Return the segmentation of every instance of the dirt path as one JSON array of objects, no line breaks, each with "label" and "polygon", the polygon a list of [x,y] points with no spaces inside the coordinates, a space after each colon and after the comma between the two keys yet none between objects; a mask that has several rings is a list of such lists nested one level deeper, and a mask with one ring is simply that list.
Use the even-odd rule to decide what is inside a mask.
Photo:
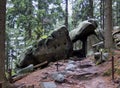
[{"label": "dirt path", "polygon": [[[92,60],[91,58],[86,58],[88,59],[85,59],[81,61],[71,61],[75,64],[75,68],[68,70],[66,70],[66,68],[69,62],[69,60],[65,61],[66,62],[62,61],[59,61],[59,72],[65,73],[65,81],[63,83],[59,83],[55,82],[57,86],[57,88],[116,88],[117,84],[115,84],[111,81],[111,77],[106,77],[102,76],[104,72],[105,71],[110,68],[111,62],[109,61],[104,63],[100,65],[95,65]],[[42,82],[46,82],[53,81],[55,80],[51,79],[50,74],[57,72],[56,69],[56,63],[52,63],[51,65],[46,68],[39,70],[36,71],[32,73],[26,77],[14,83],[14,84],[22,86],[24,85],[28,86],[29,85],[34,85],[34,88],[40,88],[39,85]],[[23,87],[19,87],[17,88],[21,88]]]}]

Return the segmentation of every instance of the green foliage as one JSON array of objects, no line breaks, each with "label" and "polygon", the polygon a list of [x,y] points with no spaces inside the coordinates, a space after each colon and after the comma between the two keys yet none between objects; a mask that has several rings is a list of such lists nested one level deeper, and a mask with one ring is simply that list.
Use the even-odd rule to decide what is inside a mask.
[{"label": "green foliage", "polygon": [[89,15],[88,16],[89,10],[89,4],[88,0],[75,0],[73,6],[73,16],[72,14],[73,18],[73,22],[74,24],[72,25],[76,26],[78,21],[82,20],[86,20],[87,19]]},{"label": "green foliage", "polygon": [[37,10],[38,13],[37,14],[39,19],[37,19],[39,23],[40,21],[42,25],[43,30],[44,29],[46,29],[45,32],[50,32],[48,31],[52,29],[53,31],[54,27],[54,24],[55,26],[57,19],[58,21],[63,19],[63,11],[61,5],[60,6],[61,0],[51,0],[47,2],[42,0],[43,1],[39,0],[38,3],[38,12]]},{"label": "green foliage", "polygon": [[[6,64],[7,66],[6,71],[8,68],[10,64],[11,66],[11,64],[10,60],[13,59],[15,60],[13,64],[18,61],[20,54],[24,52],[28,47],[31,47],[37,44],[38,40],[41,39],[46,38],[49,32],[54,29],[54,25],[55,26],[57,22],[61,21],[64,19],[63,14],[63,10],[61,6],[61,2],[62,0],[26,0],[8,0],[7,3],[7,7],[6,26],[7,30],[6,31],[7,36],[6,37],[6,48],[7,54],[6,52],[7,57]],[[14,65],[13,68],[15,68]]]}]

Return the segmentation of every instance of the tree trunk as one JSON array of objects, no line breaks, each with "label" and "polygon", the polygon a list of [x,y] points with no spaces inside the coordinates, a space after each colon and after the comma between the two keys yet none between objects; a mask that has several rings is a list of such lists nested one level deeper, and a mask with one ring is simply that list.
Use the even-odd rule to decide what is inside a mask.
[{"label": "tree trunk", "polygon": [[66,0],[66,4],[65,13],[66,11],[65,18],[65,25],[68,30],[68,0]]},{"label": "tree trunk", "polygon": [[[5,83],[5,20],[6,16],[5,18],[6,14],[6,0],[0,0],[0,51],[1,49],[0,54],[0,81],[1,83]],[[6,88],[4,86],[1,88]]]},{"label": "tree trunk", "polygon": [[91,18],[93,18],[93,8],[94,10],[93,5],[93,0],[89,0],[90,7],[89,5],[90,8],[89,13],[90,11],[89,16]]},{"label": "tree trunk", "polygon": [[31,39],[32,37],[32,24],[31,26],[32,15],[33,11],[32,13],[32,0],[29,0],[29,4],[28,7],[29,5],[28,10],[28,15],[30,15],[30,17],[28,21],[28,29],[27,27],[28,31],[27,29],[28,33],[28,39]]},{"label": "tree trunk", "polygon": [[[87,47],[88,45],[87,49],[88,53],[91,49],[92,51],[92,43],[93,45],[95,41],[93,40],[95,39],[94,36],[89,36],[87,42],[88,40]],[[90,8],[88,12],[89,16],[89,18],[93,18],[93,8],[94,10],[93,5],[93,0],[89,0],[89,8]]]},{"label": "tree trunk", "polygon": [[100,25],[103,30],[104,28],[104,0],[100,0],[100,18],[101,24]]},{"label": "tree trunk", "polygon": [[105,27],[104,31],[105,43],[105,48],[107,49],[111,49],[113,45],[112,32],[113,27],[112,24],[112,0],[105,0],[105,13],[104,11],[105,17],[105,22],[104,29]]}]

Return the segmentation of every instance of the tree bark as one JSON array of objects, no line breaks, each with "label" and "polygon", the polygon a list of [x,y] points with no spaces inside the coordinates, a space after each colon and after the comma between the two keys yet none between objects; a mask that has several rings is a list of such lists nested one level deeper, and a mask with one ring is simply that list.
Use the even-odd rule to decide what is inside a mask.
[{"label": "tree bark", "polygon": [[66,0],[66,4],[65,13],[66,11],[65,18],[65,25],[68,30],[68,0]]},{"label": "tree bark", "polygon": [[101,24],[100,25],[103,30],[104,28],[104,3],[105,1],[104,0],[100,0],[100,18]]},{"label": "tree bark", "polygon": [[104,31],[105,43],[105,48],[107,49],[111,49],[113,46],[112,31],[113,27],[112,20],[112,0],[105,0],[105,13],[104,11],[105,17],[105,22],[104,29],[105,27]]},{"label": "tree bark", "polygon": [[[0,54],[0,82],[5,83],[5,24],[6,18],[5,20],[6,16],[6,0],[0,0],[0,51],[1,49]],[[4,88],[6,87],[1,87]]]},{"label": "tree bark", "polygon": [[93,18],[93,9],[94,11],[93,4],[93,0],[89,0],[90,7],[89,5],[90,8],[89,13],[90,11],[89,16],[91,18]]}]

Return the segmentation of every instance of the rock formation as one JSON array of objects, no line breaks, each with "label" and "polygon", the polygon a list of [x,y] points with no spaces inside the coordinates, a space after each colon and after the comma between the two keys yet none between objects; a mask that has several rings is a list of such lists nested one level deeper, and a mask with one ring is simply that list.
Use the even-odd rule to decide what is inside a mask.
[{"label": "rock formation", "polygon": [[[79,26],[75,29],[70,32],[70,35],[69,33],[65,26],[63,26],[55,30],[46,38],[41,40],[33,47],[32,47],[26,51],[25,55],[24,56],[21,60],[17,65],[17,67],[22,68],[27,66],[31,64],[36,65],[42,63],[46,61],[49,63],[50,62],[68,58],[73,55],[78,55],[82,57],[85,57],[86,56],[87,48],[87,37],[92,34],[95,34],[95,29],[97,28],[97,24],[95,20],[91,19],[86,21],[81,22]],[[74,51],[73,53],[73,43],[79,40],[83,42],[82,45],[82,49],[77,51]]]},{"label": "rock formation", "polygon": [[31,48],[25,53],[24,58],[22,58],[18,65],[18,67],[22,68],[27,66],[31,64],[35,65],[43,62],[48,61],[48,63],[54,61],[61,59],[65,59],[69,57],[69,56],[73,54],[71,54],[72,52],[72,43],[69,36],[69,33],[65,26],[63,26],[53,31],[48,38],[40,40],[38,43],[38,44]]}]

